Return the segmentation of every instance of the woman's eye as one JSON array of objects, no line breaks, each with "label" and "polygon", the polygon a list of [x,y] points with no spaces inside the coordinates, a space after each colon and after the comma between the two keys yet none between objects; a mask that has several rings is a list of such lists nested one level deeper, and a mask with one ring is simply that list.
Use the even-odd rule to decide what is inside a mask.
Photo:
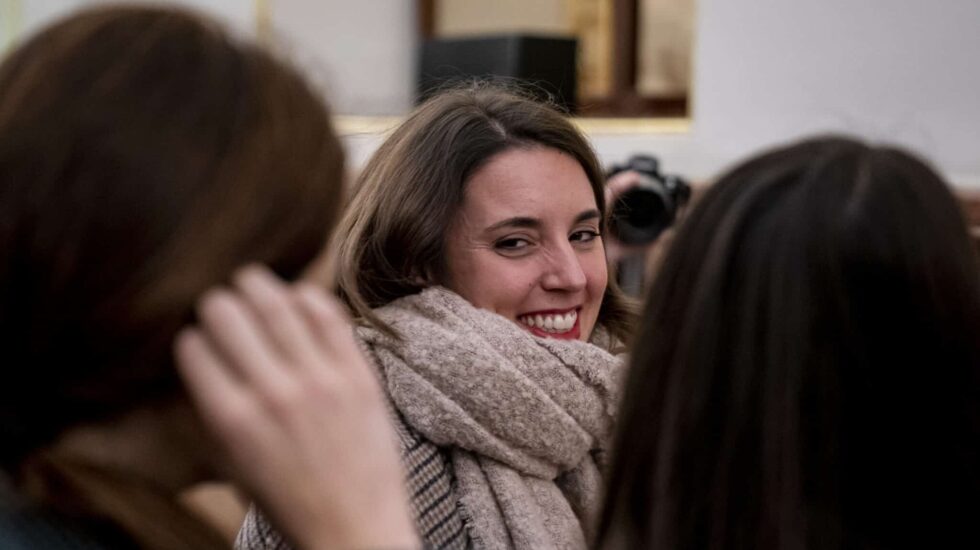
[{"label": "woman's eye", "polygon": [[514,237],[515,238],[507,238],[500,240],[495,243],[495,248],[506,251],[517,251],[522,250],[530,246],[530,242],[527,239]]},{"label": "woman's eye", "polygon": [[600,236],[600,233],[594,230],[583,230],[575,232],[571,235],[570,240],[574,242],[590,242],[594,240]]}]

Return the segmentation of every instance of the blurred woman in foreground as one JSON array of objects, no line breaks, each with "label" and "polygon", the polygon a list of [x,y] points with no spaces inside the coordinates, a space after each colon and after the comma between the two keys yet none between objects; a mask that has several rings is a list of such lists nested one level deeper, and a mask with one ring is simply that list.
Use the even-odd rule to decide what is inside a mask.
[{"label": "blurred woman in foreground", "polygon": [[[312,285],[286,286],[264,268],[239,269],[260,262],[285,279],[297,279],[321,251],[342,203],[343,155],[324,106],[300,76],[259,49],[232,39],[214,26],[182,12],[147,8],[107,8],[81,12],[41,32],[11,53],[0,67],[0,342],[5,353],[0,398],[1,462],[12,488],[0,516],[0,542],[5,547],[217,548],[227,546],[214,530],[178,502],[176,493],[196,483],[230,474],[268,511],[287,535],[301,545],[373,546],[379,538],[409,545],[416,539],[407,513],[395,447],[379,389],[357,351],[340,308]],[[232,288],[210,292],[196,308],[201,328],[182,333],[177,352],[200,409],[195,412],[180,382],[171,353],[175,336],[195,315],[195,305],[207,289],[228,283]],[[332,436],[345,443],[356,436],[370,457],[350,456]],[[376,503],[369,499],[380,487],[395,497]],[[365,498],[346,498],[339,507],[329,498],[352,491]]]},{"label": "blurred woman in foreground", "polygon": [[734,168],[710,188],[678,231],[647,300],[631,362],[609,489],[597,540],[600,548],[781,549],[980,547],[980,367],[980,268],[956,200],[934,170],[907,152],[841,138],[817,138],[764,153]]}]

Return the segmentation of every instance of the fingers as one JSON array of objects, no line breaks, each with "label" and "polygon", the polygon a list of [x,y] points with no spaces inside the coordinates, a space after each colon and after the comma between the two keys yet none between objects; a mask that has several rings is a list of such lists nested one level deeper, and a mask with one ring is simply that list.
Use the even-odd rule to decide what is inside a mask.
[{"label": "fingers", "polygon": [[191,398],[204,417],[212,421],[226,418],[226,411],[233,410],[245,399],[245,390],[241,385],[236,374],[230,370],[220,358],[218,353],[198,330],[185,329],[177,336],[174,346],[174,352],[176,367],[188,390]]},{"label": "fingers", "polygon": [[350,322],[341,306],[323,290],[305,281],[290,288],[264,267],[252,266],[239,271],[234,277],[235,290],[209,290],[198,307],[201,326],[216,347],[217,352],[233,371],[251,384],[264,388],[272,388],[294,378],[283,369],[296,369],[322,373],[326,365],[347,369],[350,362],[363,362],[352,334]]},{"label": "fingers", "polygon": [[[349,319],[340,304],[323,290],[303,281],[289,288],[265,268],[249,267],[237,273],[234,279],[237,292],[226,290],[209,291],[202,300],[199,309],[201,328],[211,345],[209,357],[197,362],[218,365],[232,376],[237,376],[241,384],[270,396],[291,395],[291,391],[315,381],[326,383],[338,375],[347,378],[360,389],[372,388],[377,382],[354,339]],[[187,347],[200,355],[200,334],[192,333]]]},{"label": "fingers", "polygon": [[349,333],[349,322],[339,306],[322,290],[308,283],[298,283],[295,289],[300,306],[317,334],[319,340],[325,348],[329,350],[347,346],[347,333]]},{"label": "fingers", "polygon": [[364,359],[353,337],[350,321],[340,305],[323,290],[308,283],[302,282],[296,285],[297,300],[309,323],[323,352],[333,359],[333,367],[343,371],[363,372],[367,370]]},{"label": "fingers", "polygon": [[294,364],[309,364],[316,361],[319,350],[305,319],[297,306],[295,293],[264,267],[252,266],[242,270],[235,276],[236,286],[241,290],[249,305],[256,311],[268,334],[280,352]]},{"label": "fingers", "polygon": [[282,369],[318,363],[321,352],[305,317],[299,310],[295,293],[264,267],[250,266],[234,275],[235,291],[215,290],[206,294],[199,307],[199,317],[203,327],[232,365],[244,376],[261,385],[272,385],[283,379]]},{"label": "fingers", "polygon": [[226,290],[212,290],[205,294],[200,303],[198,313],[201,326],[216,347],[222,359],[240,376],[260,386],[276,384],[278,377],[275,371],[279,368],[280,359],[255,315],[241,298]]}]

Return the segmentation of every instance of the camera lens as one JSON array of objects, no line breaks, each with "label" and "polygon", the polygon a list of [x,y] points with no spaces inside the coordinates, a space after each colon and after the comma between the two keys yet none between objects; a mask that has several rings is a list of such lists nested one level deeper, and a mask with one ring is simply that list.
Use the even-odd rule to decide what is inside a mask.
[{"label": "camera lens", "polygon": [[663,191],[661,187],[651,182],[645,183],[622,194],[614,205],[611,218],[612,230],[623,244],[641,244],[651,242],[657,238],[662,231],[669,227],[673,220],[674,207],[672,199]]},{"label": "camera lens", "polygon": [[640,245],[653,242],[666,229],[674,222],[678,209],[686,203],[690,196],[690,187],[681,177],[661,174],[656,158],[646,155],[633,155],[625,165],[613,165],[607,177],[629,170],[638,173],[641,178],[636,186],[624,192],[612,206],[610,221],[610,231],[621,243],[629,245]]}]

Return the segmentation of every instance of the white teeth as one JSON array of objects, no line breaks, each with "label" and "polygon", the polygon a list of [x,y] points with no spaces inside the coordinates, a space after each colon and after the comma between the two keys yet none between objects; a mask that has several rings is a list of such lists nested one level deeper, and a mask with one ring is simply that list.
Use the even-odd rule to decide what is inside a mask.
[{"label": "white teeth", "polygon": [[550,333],[563,333],[571,330],[574,326],[577,319],[577,311],[572,311],[564,315],[533,315],[523,316],[519,318],[520,322],[531,327],[535,327]]}]

